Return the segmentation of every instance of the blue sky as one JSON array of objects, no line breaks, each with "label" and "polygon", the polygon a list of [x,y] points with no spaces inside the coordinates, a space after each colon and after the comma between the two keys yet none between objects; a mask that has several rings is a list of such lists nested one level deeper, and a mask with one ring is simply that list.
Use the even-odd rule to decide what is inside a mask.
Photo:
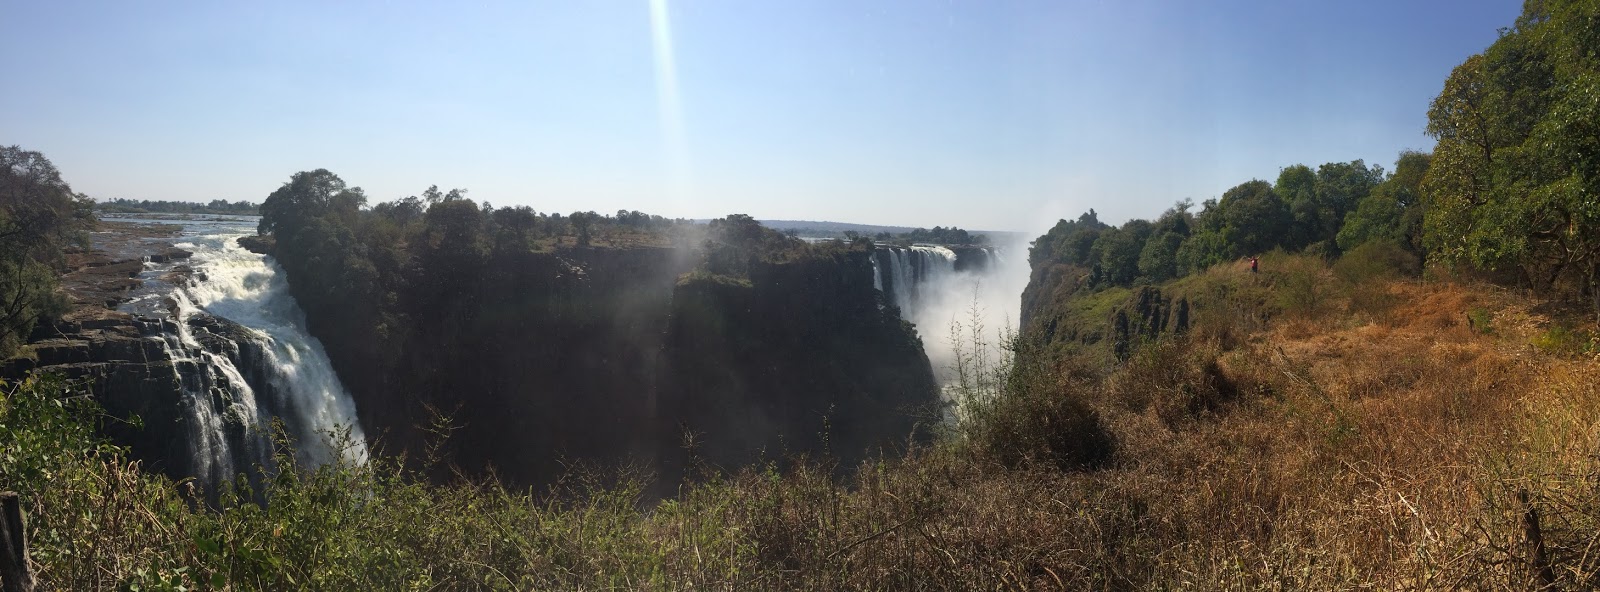
[{"label": "blue sky", "polygon": [[[20,2],[4,0],[0,49],[8,58],[5,92],[0,92],[0,142],[43,151],[76,189],[99,198],[261,200],[296,171],[327,167],[379,202],[418,193],[429,185],[467,188],[474,199],[547,211],[636,209],[676,217],[713,217],[735,212],[773,218],[1036,231],[1093,206],[1108,221],[1154,216],[1180,198],[1202,201],[1250,178],[1275,179],[1280,166],[1361,159],[1390,166],[1401,149],[1428,149],[1425,110],[1453,66],[1487,46],[1520,12],[1519,2],[1156,2],[836,1],[665,0],[671,60],[653,39],[651,2]],[[662,101],[664,70],[671,70],[677,100]]]}]

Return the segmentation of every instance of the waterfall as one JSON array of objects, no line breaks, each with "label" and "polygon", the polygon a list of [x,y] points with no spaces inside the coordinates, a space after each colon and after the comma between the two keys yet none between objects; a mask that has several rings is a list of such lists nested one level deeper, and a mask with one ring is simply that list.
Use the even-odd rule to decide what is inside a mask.
[{"label": "waterfall", "polygon": [[875,290],[881,291],[884,289],[882,273],[881,267],[878,261],[875,253],[870,259],[872,263],[874,287]]},{"label": "waterfall", "polygon": [[[943,284],[956,275],[957,254],[948,247],[915,245],[910,247],[892,246],[879,246],[874,254],[873,260],[875,288],[885,293],[886,298],[900,309],[902,317],[913,321],[922,305],[939,297]],[[988,248],[980,250],[987,256]]]},{"label": "waterfall", "polygon": [[[952,248],[926,245],[903,246],[879,245],[873,254],[874,284],[883,295],[883,301],[898,307],[901,318],[916,325],[937,378],[947,386],[955,379],[956,339],[966,339],[957,335],[978,332],[995,344],[991,331],[1004,331],[1014,319],[1020,294],[1027,278],[1027,270],[1008,263],[998,248],[969,246]],[[973,347],[969,341],[961,347]]]},{"label": "waterfall", "polygon": [[[174,273],[179,266],[146,261],[145,279],[148,292],[123,307],[139,316],[160,316],[147,324],[147,334],[160,336],[181,387],[181,412],[187,418],[185,431],[178,436],[185,440],[189,455],[188,474],[214,488],[242,473],[254,480],[260,477],[257,467],[272,469],[272,424],[276,418],[295,445],[297,463],[313,467],[341,459],[364,463],[368,453],[352,400],[340,383],[319,341],[306,332],[304,317],[290,293],[283,272],[273,260],[238,247],[236,239],[249,233],[254,221],[240,220],[226,224],[188,222],[177,246],[192,252],[186,274]],[[332,436],[348,434],[348,442]]]},{"label": "waterfall", "polygon": [[173,435],[188,453],[187,458],[169,459],[177,462],[178,475],[195,477],[202,485],[215,486],[230,481],[241,471],[255,478],[255,466],[270,466],[272,447],[258,429],[270,418],[264,417],[256,396],[256,390],[235,364],[234,359],[242,359],[239,346],[217,330],[221,322],[197,309],[180,289],[167,295],[170,318],[142,320],[138,322],[144,335],[158,338],[166,360],[170,361],[172,374],[179,397],[176,401],[180,415],[186,418],[183,432]]},{"label": "waterfall", "polygon": [[[183,291],[205,312],[239,324],[249,332],[248,338],[258,352],[252,372],[256,374],[259,386],[269,394],[266,418],[281,417],[290,434],[295,437],[300,460],[324,465],[342,454],[346,460],[360,462],[366,459],[365,441],[356,418],[354,403],[337,378],[320,342],[306,332],[304,316],[291,295],[283,272],[272,259],[247,251],[236,243],[241,234],[218,234],[201,237],[190,247],[196,253],[190,261],[198,274]],[[349,449],[337,450],[328,434],[345,430],[350,431]]]}]

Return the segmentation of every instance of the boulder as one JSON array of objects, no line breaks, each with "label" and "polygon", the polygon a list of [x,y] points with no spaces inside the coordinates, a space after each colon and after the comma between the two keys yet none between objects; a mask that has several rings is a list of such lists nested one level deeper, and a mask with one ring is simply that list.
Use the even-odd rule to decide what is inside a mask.
[{"label": "boulder", "polygon": [[159,252],[149,256],[149,261],[155,263],[164,263],[179,260],[187,259],[192,256],[192,252],[182,249],[174,247],[169,247]]},{"label": "boulder", "polygon": [[274,238],[270,236],[245,236],[239,238],[237,242],[241,247],[251,252],[259,254],[270,255],[275,243]]}]

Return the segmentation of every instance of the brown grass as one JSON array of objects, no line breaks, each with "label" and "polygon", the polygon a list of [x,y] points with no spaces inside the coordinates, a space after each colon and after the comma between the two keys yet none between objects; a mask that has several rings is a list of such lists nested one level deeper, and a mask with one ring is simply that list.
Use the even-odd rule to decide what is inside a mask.
[{"label": "brown grass", "polygon": [[[1538,589],[1523,541],[1525,511],[1538,508],[1556,579],[1549,589],[1593,589],[1600,548],[1596,452],[1600,452],[1600,363],[1530,356],[1522,334],[1539,329],[1535,320],[1495,337],[1467,329],[1466,310],[1487,305],[1505,319],[1531,318],[1530,303],[1484,286],[1397,281],[1387,286],[1394,306],[1375,315],[1326,302],[1298,317],[1277,322],[1228,349],[1213,337],[1153,345],[1110,376],[1088,397],[1119,443],[1113,466],[1097,471],[1063,472],[1046,467],[1008,469],[949,450],[931,451],[897,463],[865,469],[863,483],[822,496],[845,508],[837,516],[788,512],[784,532],[806,532],[875,515],[810,548],[785,541],[770,548],[807,548],[806,557],[783,554],[783,587],[818,588],[1304,590]],[[1516,492],[1529,491],[1530,506],[1517,502]]]}]

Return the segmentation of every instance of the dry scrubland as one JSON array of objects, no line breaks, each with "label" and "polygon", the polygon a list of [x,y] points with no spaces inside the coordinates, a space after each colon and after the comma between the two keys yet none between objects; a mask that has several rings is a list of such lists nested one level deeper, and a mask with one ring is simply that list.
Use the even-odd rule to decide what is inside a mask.
[{"label": "dry scrubland", "polygon": [[[221,509],[192,509],[189,490],[140,471],[117,451],[94,444],[74,404],[57,404],[58,385],[6,386],[0,482],[24,492],[38,572],[48,589],[257,589],[1090,589],[1094,590],[1379,589],[1594,589],[1600,581],[1600,362],[1589,334],[1569,329],[1593,322],[1505,289],[1464,281],[1417,281],[1296,256],[1272,255],[1256,277],[1239,267],[1219,267],[1185,280],[1180,289],[1213,296],[1189,334],[1147,344],[1125,365],[1110,371],[1027,357],[1007,380],[994,381],[1007,362],[995,359],[969,368],[968,394],[1000,394],[988,405],[969,409],[975,421],[931,447],[856,469],[841,484],[825,462],[707,477],[660,504],[643,501],[643,484],[575,473],[554,491],[527,495],[490,484],[425,485],[385,463],[284,474],[266,487],[270,505],[223,500]],[[1096,424],[1109,434],[1115,450],[1094,469],[1072,467],[1091,437]]]}]

